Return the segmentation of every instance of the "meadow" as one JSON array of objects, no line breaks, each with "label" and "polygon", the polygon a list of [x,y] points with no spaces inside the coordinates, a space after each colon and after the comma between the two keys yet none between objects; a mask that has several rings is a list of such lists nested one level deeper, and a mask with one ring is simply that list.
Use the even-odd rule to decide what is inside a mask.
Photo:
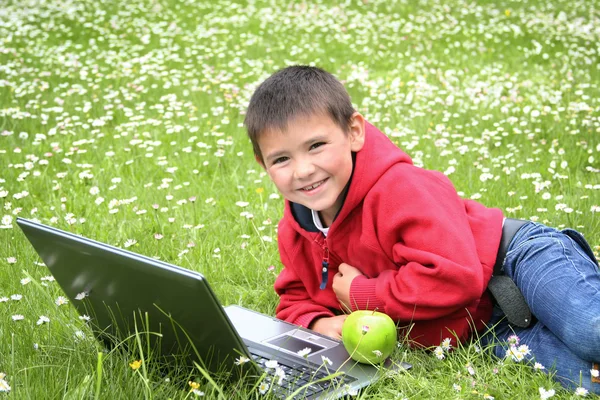
[{"label": "meadow", "polygon": [[[445,172],[463,196],[503,210],[508,217],[530,219],[558,227],[573,227],[584,233],[598,257],[600,250],[600,3],[596,0],[432,1],[304,1],[80,0],[5,0],[0,3],[0,309],[0,399],[55,399],[108,398],[121,399],[264,398],[270,394],[246,381],[232,386],[214,385],[195,370],[166,376],[150,368],[136,368],[139,354],[106,353],[94,339],[87,322],[79,317],[14,221],[18,215],[203,273],[225,305],[236,304],[273,315],[278,299],[271,286],[282,267],[277,252],[276,229],[284,202],[255,159],[243,126],[244,110],[255,87],[277,69],[292,64],[315,64],[335,74],[347,86],[355,108],[413,157],[416,165]],[[411,371],[390,373],[355,398],[470,399],[572,398],[591,394],[563,390],[551,377],[551,365],[535,368],[511,359],[494,359],[474,341],[452,352],[438,353],[410,349],[402,343],[393,357],[416,365]]]}]

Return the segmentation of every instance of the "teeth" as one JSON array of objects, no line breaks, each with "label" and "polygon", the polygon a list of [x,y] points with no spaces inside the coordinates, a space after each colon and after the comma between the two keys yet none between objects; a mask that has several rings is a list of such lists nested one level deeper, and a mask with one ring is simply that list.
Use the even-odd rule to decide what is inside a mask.
[{"label": "teeth", "polygon": [[320,186],[323,182],[321,182],[323,181],[319,182],[310,186],[303,188],[303,190],[308,191]]}]

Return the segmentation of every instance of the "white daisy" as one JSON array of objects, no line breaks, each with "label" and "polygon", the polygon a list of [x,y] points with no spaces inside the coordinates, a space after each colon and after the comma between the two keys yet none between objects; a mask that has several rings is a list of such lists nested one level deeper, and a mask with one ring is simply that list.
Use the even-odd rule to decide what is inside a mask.
[{"label": "white daisy", "polygon": [[67,298],[63,296],[59,296],[55,301],[55,303],[57,306],[61,306],[66,304],[68,303],[68,299]]}]

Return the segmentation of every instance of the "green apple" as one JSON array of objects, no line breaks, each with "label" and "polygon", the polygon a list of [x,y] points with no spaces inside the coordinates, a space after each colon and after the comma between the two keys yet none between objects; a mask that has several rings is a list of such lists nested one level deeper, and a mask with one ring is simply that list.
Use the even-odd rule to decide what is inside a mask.
[{"label": "green apple", "polygon": [[390,356],[396,346],[397,340],[397,329],[393,320],[387,315],[381,312],[365,310],[359,310],[351,313],[344,322],[342,329],[342,341],[351,358],[361,363],[378,364],[382,362]]}]

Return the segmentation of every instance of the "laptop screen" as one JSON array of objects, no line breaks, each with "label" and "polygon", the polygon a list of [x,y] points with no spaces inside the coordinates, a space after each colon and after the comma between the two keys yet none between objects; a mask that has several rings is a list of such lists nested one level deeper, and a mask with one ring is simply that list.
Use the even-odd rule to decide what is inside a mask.
[{"label": "laptop screen", "polygon": [[141,337],[149,340],[162,357],[182,358],[188,363],[195,361],[204,366],[210,371],[241,370],[234,362],[241,355],[248,357],[248,351],[205,279],[201,274],[35,222],[17,217],[17,222],[62,289],[80,314],[90,315],[93,329],[98,338],[108,345],[137,331]]}]

